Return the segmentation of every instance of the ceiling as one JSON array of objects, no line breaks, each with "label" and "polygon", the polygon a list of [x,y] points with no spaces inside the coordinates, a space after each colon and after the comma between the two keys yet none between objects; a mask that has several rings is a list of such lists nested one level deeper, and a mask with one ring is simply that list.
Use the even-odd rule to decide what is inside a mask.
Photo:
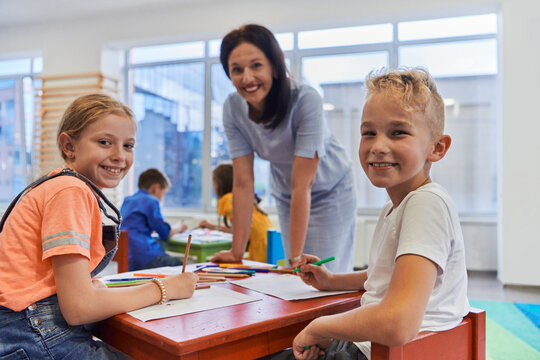
[{"label": "ceiling", "polygon": [[82,18],[105,12],[114,12],[159,6],[201,1],[203,0],[0,0],[0,27],[15,26],[48,22],[57,20]]}]

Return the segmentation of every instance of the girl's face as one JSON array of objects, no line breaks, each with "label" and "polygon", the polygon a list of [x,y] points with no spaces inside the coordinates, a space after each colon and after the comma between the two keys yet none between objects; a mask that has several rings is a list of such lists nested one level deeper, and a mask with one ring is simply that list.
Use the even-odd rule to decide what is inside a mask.
[{"label": "girl's face", "polygon": [[230,77],[239,94],[254,108],[261,112],[264,110],[265,99],[271,89],[273,82],[273,67],[266,55],[257,47],[250,43],[241,43],[230,53],[228,61],[229,71]]},{"label": "girl's face", "polygon": [[100,188],[115,188],[131,167],[133,162],[133,151],[136,134],[136,126],[131,118],[125,115],[109,114],[90,124],[83,130],[79,139],[74,141],[69,135],[63,133],[60,138],[62,148],[68,159],[66,164],[75,171],[85,176]]}]

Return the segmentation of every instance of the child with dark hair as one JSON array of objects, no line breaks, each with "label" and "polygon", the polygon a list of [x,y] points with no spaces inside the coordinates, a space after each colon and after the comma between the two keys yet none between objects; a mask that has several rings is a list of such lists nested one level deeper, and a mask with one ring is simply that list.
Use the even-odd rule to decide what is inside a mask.
[{"label": "child with dark hair", "polygon": [[[206,219],[200,222],[199,227],[222,231],[228,233],[232,233],[233,200],[232,199],[233,177],[233,166],[230,164],[220,164],[214,169],[212,178],[215,193],[218,199],[218,213],[223,220],[224,225],[210,223]],[[256,195],[253,210],[253,214],[249,238],[248,250],[249,254],[248,259],[255,261],[266,262],[267,258],[267,230],[275,227],[268,216],[258,205],[260,198]]]},{"label": "child with dark hair", "polygon": [[124,220],[121,228],[129,232],[129,271],[164,266],[173,266],[182,265],[182,258],[174,257],[167,254],[158,240],[151,235],[153,231],[157,232],[160,239],[165,241],[174,234],[187,230],[187,226],[182,222],[172,226],[165,222],[160,209],[160,204],[170,187],[170,182],[166,175],[157,169],[149,169],[140,174],[138,184],[139,190],[133,195],[125,198],[120,211]]}]

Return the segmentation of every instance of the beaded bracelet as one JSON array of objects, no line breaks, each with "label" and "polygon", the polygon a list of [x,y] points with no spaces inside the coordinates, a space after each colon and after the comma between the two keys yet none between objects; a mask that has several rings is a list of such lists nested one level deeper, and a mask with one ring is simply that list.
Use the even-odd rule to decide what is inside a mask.
[{"label": "beaded bracelet", "polygon": [[166,291],[165,287],[163,283],[160,279],[156,278],[152,278],[152,282],[153,282],[158,286],[161,293],[161,298],[158,304],[163,304],[166,300]]}]

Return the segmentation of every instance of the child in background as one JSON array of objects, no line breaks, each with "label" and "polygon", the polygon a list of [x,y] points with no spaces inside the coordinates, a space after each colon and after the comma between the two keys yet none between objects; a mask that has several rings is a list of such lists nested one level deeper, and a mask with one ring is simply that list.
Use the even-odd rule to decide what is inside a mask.
[{"label": "child in background", "polygon": [[93,340],[91,333],[83,325],[170,299],[188,298],[193,294],[197,276],[189,273],[153,280],[146,284],[132,287],[108,289],[101,282],[92,279],[112,258],[116,249],[117,231],[103,232],[101,212],[117,223],[121,220],[107,214],[103,201],[119,216],[118,211],[99,190],[116,187],[131,167],[136,134],[136,122],[130,109],[104,94],[93,94],[79,97],[67,109],[61,121],[57,135],[58,144],[67,169],[58,169],[30,186],[9,206],[0,225],[0,358],[61,359],[108,359],[125,358],[123,354],[111,351],[105,343]]},{"label": "child in background", "polygon": [[366,83],[368,94],[362,117],[359,156],[362,167],[374,186],[386,188],[390,201],[384,206],[374,233],[367,271],[344,274],[332,274],[323,266],[310,265],[319,259],[313,256],[303,256],[300,276],[306,283],[323,290],[344,289],[365,290],[361,307],[341,314],[320,317],[314,320],[295,337],[292,352],[281,352],[275,359],[288,359],[294,356],[298,359],[335,359],[338,353],[341,359],[370,359],[372,341],[386,345],[401,345],[411,340],[421,331],[442,331],[455,327],[469,311],[464,246],[457,210],[452,200],[443,187],[430,180],[431,163],[441,160],[449,149],[451,138],[444,134],[444,104],[431,77],[425,70],[413,69],[369,75]]},{"label": "child in background", "polygon": [[[218,213],[223,219],[224,225],[210,223],[206,219],[200,222],[199,227],[222,231],[228,233],[232,233],[232,227],[233,203],[232,199],[233,177],[233,168],[232,164],[220,164],[214,170],[212,176],[214,191],[218,199],[218,206],[217,204]],[[248,254],[249,253],[248,259],[254,261],[267,262],[267,230],[275,227],[266,213],[258,206],[259,199],[256,195],[253,210],[253,214],[249,238]]]},{"label": "child in background", "polygon": [[182,259],[168,255],[156,238],[152,237],[152,232],[156,231],[160,239],[165,241],[174,234],[185,231],[188,227],[182,222],[172,226],[165,222],[160,209],[160,204],[170,187],[170,182],[167,176],[157,169],[148,169],[140,174],[138,182],[138,192],[125,198],[121,207],[121,214],[123,218],[122,229],[129,232],[129,271],[166,266],[175,266],[182,265]]}]

